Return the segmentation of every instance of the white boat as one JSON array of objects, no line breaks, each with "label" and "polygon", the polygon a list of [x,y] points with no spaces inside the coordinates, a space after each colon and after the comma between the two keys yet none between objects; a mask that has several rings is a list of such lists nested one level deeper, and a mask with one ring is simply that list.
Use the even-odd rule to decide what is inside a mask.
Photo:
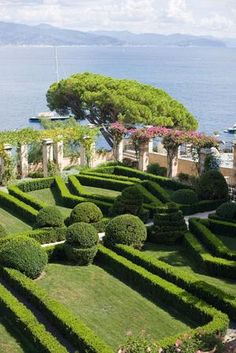
[{"label": "white boat", "polygon": [[234,124],[233,127],[227,128],[229,129],[224,130],[225,133],[235,134],[236,132],[236,124]]},{"label": "white boat", "polygon": [[52,121],[57,120],[66,120],[70,118],[69,116],[61,116],[59,115],[55,112],[40,112],[38,115],[30,118],[28,119],[32,122],[39,122],[43,119]]}]

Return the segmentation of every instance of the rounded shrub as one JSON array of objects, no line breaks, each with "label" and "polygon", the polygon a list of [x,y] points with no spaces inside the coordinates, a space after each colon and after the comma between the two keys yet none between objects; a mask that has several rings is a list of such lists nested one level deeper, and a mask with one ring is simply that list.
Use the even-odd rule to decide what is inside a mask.
[{"label": "rounded shrub", "polygon": [[36,218],[36,224],[37,228],[52,227],[63,227],[64,225],[64,220],[63,216],[58,208],[53,206],[49,206],[42,209],[38,212],[38,214]]},{"label": "rounded shrub", "polygon": [[1,265],[19,270],[19,271],[24,273],[27,276],[33,279],[38,277],[45,267],[48,261],[47,253],[36,240],[27,237],[23,237],[19,236],[11,239],[1,247],[0,252],[0,261]]},{"label": "rounded shrub", "polygon": [[161,167],[159,163],[153,163],[149,164],[147,168],[147,172],[152,174],[162,176],[166,176],[167,174],[167,168],[165,167]]},{"label": "rounded shrub", "polygon": [[5,228],[0,224],[0,238],[3,237],[7,236],[7,232]]},{"label": "rounded shrub", "polygon": [[223,219],[232,221],[236,221],[236,203],[232,202],[226,202],[222,204],[217,208],[216,213],[217,216]]},{"label": "rounded shrub", "polygon": [[97,252],[97,246],[99,238],[98,239],[98,234],[96,230],[92,225],[87,223],[82,222],[80,223],[75,223],[68,227],[66,234],[66,241],[64,245],[66,255],[69,260],[79,265],[87,265],[92,262]]},{"label": "rounded shrub", "polygon": [[114,218],[106,225],[104,241],[109,247],[116,244],[122,244],[131,245],[135,247],[141,247],[143,243],[147,237],[147,230],[143,222],[136,216],[128,214],[124,214],[126,215],[121,215]]},{"label": "rounded shrub", "polygon": [[171,199],[173,202],[181,204],[185,204],[190,205],[198,202],[198,198],[197,193],[190,189],[179,189],[172,194]]},{"label": "rounded shrub", "polygon": [[83,202],[75,206],[71,213],[70,218],[70,224],[81,222],[90,223],[95,223],[101,221],[103,217],[102,211],[100,209],[97,205],[91,202]]},{"label": "rounded shrub", "polygon": [[228,197],[228,186],[224,177],[219,171],[213,170],[211,170],[204,173],[200,176],[199,181],[197,187],[197,193],[199,198],[203,200],[214,200],[223,199],[227,197]]}]

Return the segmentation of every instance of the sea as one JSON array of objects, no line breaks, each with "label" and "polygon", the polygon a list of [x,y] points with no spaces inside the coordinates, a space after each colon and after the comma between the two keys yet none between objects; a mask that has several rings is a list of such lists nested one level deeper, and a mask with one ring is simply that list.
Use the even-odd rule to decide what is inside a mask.
[{"label": "sea", "polygon": [[[212,48],[146,47],[94,47],[85,46],[81,47],[57,47],[59,78],[65,78],[75,73],[88,72],[98,73],[118,78],[134,79],[147,84],[163,89],[186,106],[192,112],[199,122],[199,131],[211,134],[216,131],[220,134],[221,138],[226,140],[233,139],[232,135],[224,134],[223,130],[236,124],[236,48]],[[54,47],[18,47],[9,46],[0,48],[0,130],[15,129],[36,125],[29,123],[29,118],[36,115],[40,112],[48,110],[45,96],[48,88],[57,79]]]}]

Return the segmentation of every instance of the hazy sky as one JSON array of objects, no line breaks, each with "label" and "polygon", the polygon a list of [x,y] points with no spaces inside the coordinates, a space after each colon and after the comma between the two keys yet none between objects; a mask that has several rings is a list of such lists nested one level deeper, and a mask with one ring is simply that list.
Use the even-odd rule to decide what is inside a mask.
[{"label": "hazy sky", "polygon": [[0,0],[0,21],[8,21],[32,24],[47,23],[58,26],[82,30],[128,30],[136,32],[179,33],[203,34],[212,35],[220,37],[236,37],[236,0]]}]

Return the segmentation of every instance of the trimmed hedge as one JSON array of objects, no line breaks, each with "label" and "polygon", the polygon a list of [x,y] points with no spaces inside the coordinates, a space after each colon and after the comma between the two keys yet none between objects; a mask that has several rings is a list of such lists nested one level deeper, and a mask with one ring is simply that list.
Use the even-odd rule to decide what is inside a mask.
[{"label": "trimmed hedge", "polygon": [[36,218],[36,224],[37,228],[52,227],[56,228],[55,227],[59,228],[64,226],[64,218],[60,210],[55,206],[47,206],[39,211]]},{"label": "trimmed hedge", "polygon": [[214,276],[219,277],[227,278],[236,279],[236,262],[221,258],[215,257],[208,253],[198,240],[192,233],[189,232],[184,234],[184,242],[187,249],[194,258],[203,266],[207,273]]},{"label": "trimmed hedge", "polygon": [[176,191],[171,195],[171,200],[179,204],[190,205],[198,203],[198,199],[197,195],[193,190],[187,189],[180,189]]},{"label": "trimmed hedge", "polygon": [[12,213],[18,216],[19,218],[28,223],[33,224],[35,223],[37,214],[38,214],[38,211],[33,208],[25,203],[19,200],[13,196],[1,191],[0,192],[0,200],[1,206],[11,213]]},{"label": "trimmed hedge", "polygon": [[134,183],[138,183],[142,181],[140,179],[135,177],[131,177],[119,175],[120,176],[116,175],[102,172],[102,176],[101,173],[97,172],[96,173],[96,168],[95,171],[81,171],[80,174],[85,175],[89,175],[97,177],[101,177],[101,176],[106,179],[112,179],[120,181],[126,181]]},{"label": "trimmed hedge", "polygon": [[157,176],[128,167],[119,166],[115,166],[114,169],[114,174],[119,175],[138,178],[142,180],[149,180],[155,182],[161,186],[167,188],[174,190],[182,189],[184,188],[188,188],[187,186],[172,179],[165,177]]},{"label": "trimmed hedge", "polygon": [[210,230],[217,234],[224,235],[230,237],[236,237],[236,223],[233,223],[226,221],[219,220],[211,218],[208,218],[208,222]]},{"label": "trimmed hedge", "polygon": [[226,202],[219,206],[216,210],[216,214],[219,218],[223,220],[228,221],[236,222],[236,203],[234,202]]},{"label": "trimmed hedge", "polygon": [[109,345],[108,345],[101,339],[90,329],[86,326],[82,320],[65,306],[49,296],[45,290],[37,285],[37,283],[23,275],[18,271],[11,269],[3,268],[3,274],[4,278],[17,290],[24,296],[44,314],[52,325],[57,327],[61,334],[71,341],[77,351],[91,353],[115,353]]},{"label": "trimmed hedge", "polygon": [[222,199],[228,197],[228,186],[224,177],[219,171],[215,170],[209,170],[201,175],[197,184],[197,193],[200,199],[205,200],[217,200]]},{"label": "trimmed hedge", "polygon": [[218,309],[228,314],[231,319],[234,320],[236,319],[236,297],[232,296],[218,288],[202,280],[199,280],[198,276],[180,269],[176,267],[166,263],[145,253],[126,245],[118,244],[112,249],[118,254],[125,257],[129,260],[141,266],[151,272],[181,287],[212,305]]},{"label": "trimmed hedge", "polygon": [[73,207],[75,208],[71,211],[70,218],[70,224],[77,223],[77,222],[94,223],[98,222],[102,220],[103,216],[102,212],[98,206],[91,202],[83,202]]},{"label": "trimmed hedge", "polygon": [[54,177],[49,177],[51,178],[42,178],[31,180],[25,181],[21,183],[18,184],[18,188],[24,192],[28,192],[42,189],[49,188],[53,185],[54,181]]},{"label": "trimmed hedge", "polygon": [[[97,257],[97,262],[113,275],[125,282],[153,301],[159,304],[160,301],[166,305],[168,305],[172,308],[181,312],[186,316],[193,317],[202,326],[187,332],[188,336],[204,332],[204,334],[224,334],[228,326],[229,320],[227,316],[193,295],[181,288],[152,273],[110,250],[100,245]],[[161,347],[165,348],[174,344],[179,336],[177,337],[169,337],[159,342]]]},{"label": "trimmed hedge", "polygon": [[12,186],[9,186],[8,189],[9,194],[13,196],[27,204],[37,210],[39,210],[48,206],[47,203],[43,202],[44,201],[39,200],[23,191],[16,185]]},{"label": "trimmed hedge", "polygon": [[161,203],[166,203],[170,201],[170,197],[167,191],[160,186],[160,185],[155,182],[148,180],[146,180],[141,182],[141,185],[145,187],[150,193],[156,197],[160,204],[161,206]]},{"label": "trimmed hedge", "polygon": [[39,243],[35,240],[30,238],[21,236],[15,238],[13,237],[3,244],[0,249],[0,261],[1,265],[17,269],[25,274],[29,277],[34,279],[38,277],[41,273],[45,267],[48,261],[48,258],[46,253]]},{"label": "trimmed hedge", "polygon": [[179,205],[179,207],[185,215],[191,215],[197,213],[205,212],[214,210],[219,206],[226,201],[228,200],[226,199],[223,199],[219,200],[203,200],[198,202],[198,203],[190,205]]},{"label": "trimmed hedge", "polygon": [[0,238],[5,237],[8,235],[7,231],[6,230],[2,224],[0,224]]},{"label": "trimmed hedge", "polygon": [[99,176],[95,176],[82,174],[78,174],[80,175],[77,175],[78,180],[80,181],[82,185],[94,187],[103,188],[117,191],[121,191],[129,186],[133,185],[135,183],[128,181],[121,181],[114,179],[103,178],[103,175]]},{"label": "trimmed hedge", "polygon": [[[209,229],[202,223],[200,219],[194,218],[190,218],[189,221],[189,228],[192,233],[197,236],[197,237],[208,249],[214,256],[216,256],[231,260],[236,260],[236,251],[232,251],[226,246],[224,244],[219,238],[212,233],[210,229]],[[236,266],[236,261],[235,263],[235,268]]]},{"label": "trimmed hedge", "polygon": [[45,353],[67,353],[67,349],[61,345],[53,335],[48,332],[43,324],[39,323],[33,313],[23,304],[16,299],[4,286],[0,284],[0,306],[1,312],[6,313],[8,318],[12,324],[17,327],[20,332],[29,339],[34,347],[39,351]]},{"label": "trimmed hedge", "polygon": [[110,203],[98,200],[87,198],[76,196],[71,194],[62,178],[60,176],[56,176],[58,177],[55,177],[54,187],[56,191],[61,203],[66,207],[73,208],[79,203],[87,201],[90,201],[96,204],[104,213],[108,215],[111,205]]}]

